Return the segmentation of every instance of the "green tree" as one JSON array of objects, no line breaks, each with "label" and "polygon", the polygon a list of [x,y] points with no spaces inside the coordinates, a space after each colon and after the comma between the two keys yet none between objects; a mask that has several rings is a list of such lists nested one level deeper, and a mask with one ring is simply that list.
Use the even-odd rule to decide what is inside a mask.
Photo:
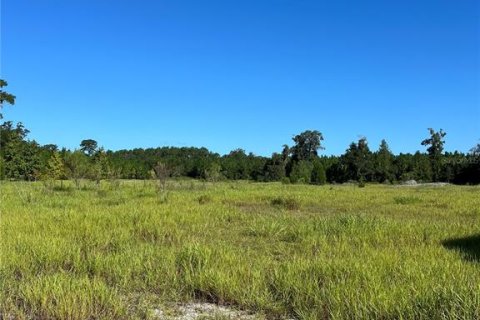
[{"label": "green tree", "polygon": [[100,185],[101,180],[111,178],[112,174],[112,170],[107,154],[103,148],[99,148],[93,157],[93,161],[91,173],[91,178],[96,182],[97,186]]},{"label": "green tree", "polygon": [[215,162],[214,162],[210,164],[210,165],[205,171],[205,179],[208,181],[215,182],[221,179],[221,165]]},{"label": "green tree", "polygon": [[263,171],[263,175],[264,181],[281,181],[286,175],[286,165],[287,157],[282,154],[274,153],[271,158],[266,161]]},{"label": "green tree", "polygon": [[28,180],[35,180],[40,172],[39,145],[34,141],[28,141],[26,138],[29,132],[23,125],[22,123],[17,123],[15,127],[11,121],[6,121],[0,127],[0,153],[2,160],[1,176],[5,178],[19,180],[19,179]]},{"label": "green tree", "polygon": [[419,181],[426,182],[431,181],[433,176],[432,167],[429,160],[429,157],[426,155],[418,151],[413,155],[411,165],[411,178]]},{"label": "green tree", "polygon": [[311,179],[311,183],[313,184],[322,185],[326,183],[327,182],[326,171],[322,163],[318,159],[313,162],[313,165]]},{"label": "green tree", "polygon": [[48,166],[47,167],[50,174],[50,177],[54,180],[58,180],[63,178],[65,174],[65,166],[61,157],[59,153],[55,152],[52,156],[48,162]]},{"label": "green tree", "polygon": [[311,182],[311,181],[313,166],[311,162],[302,160],[294,163],[290,175],[290,182],[293,183],[305,183],[307,184]]},{"label": "green tree", "polygon": [[5,80],[1,79],[0,80],[0,119],[3,119],[3,114],[1,113],[1,109],[2,109],[5,102],[11,105],[14,105],[16,97],[13,95],[3,90],[3,88],[7,86],[8,84]]},{"label": "green tree", "polygon": [[393,181],[395,177],[394,176],[394,166],[393,164],[394,156],[385,140],[382,140],[378,151],[374,155],[374,159],[375,165],[374,163],[375,178],[377,182]]},{"label": "green tree", "polygon": [[65,163],[66,174],[69,179],[73,180],[77,188],[80,188],[81,180],[87,178],[90,173],[90,161],[83,152],[79,150],[75,150],[74,152],[69,152],[65,154],[64,164]]},{"label": "green tree", "polygon": [[225,175],[230,179],[235,180],[239,180],[241,179],[246,180],[251,178],[249,164],[249,160],[247,155],[243,149],[237,149],[232,151],[227,155],[222,158],[222,165]]},{"label": "green tree", "polygon": [[46,172],[42,175],[44,179],[45,179],[49,186],[54,186],[56,180],[61,180],[61,184],[63,188],[63,179],[65,175],[65,166],[63,160],[59,152],[54,152],[48,161],[46,167]]},{"label": "green tree", "polygon": [[368,146],[367,139],[364,137],[360,138],[356,144],[352,142],[346,152],[341,158],[341,163],[344,173],[344,181],[353,180],[362,182],[367,181],[371,181],[371,177],[373,172],[372,165],[372,153]]},{"label": "green tree", "polygon": [[429,128],[430,137],[422,141],[421,144],[423,146],[428,146],[427,151],[430,159],[434,181],[440,181],[441,166],[442,156],[445,142],[444,137],[446,136],[446,132],[444,132],[441,128],[438,132],[431,128]]},{"label": "green tree", "polygon": [[90,157],[94,155],[97,150],[98,145],[97,141],[96,141],[92,139],[85,139],[87,140],[82,140],[80,144],[80,150]]},{"label": "green tree", "polygon": [[292,154],[293,161],[311,160],[317,157],[319,149],[324,149],[321,144],[324,139],[322,133],[316,130],[312,131],[311,130],[307,130],[294,137],[293,140],[296,144],[290,150]]}]

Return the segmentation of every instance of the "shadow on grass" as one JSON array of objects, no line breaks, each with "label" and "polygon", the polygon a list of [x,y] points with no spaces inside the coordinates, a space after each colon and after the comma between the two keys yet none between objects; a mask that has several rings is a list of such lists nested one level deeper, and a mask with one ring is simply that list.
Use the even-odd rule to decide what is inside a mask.
[{"label": "shadow on grass", "polygon": [[478,235],[474,235],[460,238],[456,238],[443,241],[443,246],[448,249],[456,250],[462,253],[465,259],[469,261],[480,262],[480,234],[476,234]]}]

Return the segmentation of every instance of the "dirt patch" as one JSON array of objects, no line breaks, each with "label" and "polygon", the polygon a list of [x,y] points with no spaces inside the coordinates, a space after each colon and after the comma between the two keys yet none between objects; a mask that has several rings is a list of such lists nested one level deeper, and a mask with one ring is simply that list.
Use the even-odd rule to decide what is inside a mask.
[{"label": "dirt patch", "polygon": [[191,303],[181,304],[167,310],[155,309],[153,313],[155,319],[170,320],[204,320],[211,319],[222,320],[226,319],[251,320],[263,319],[260,316],[246,311],[242,311],[231,308],[210,303],[201,303]]}]

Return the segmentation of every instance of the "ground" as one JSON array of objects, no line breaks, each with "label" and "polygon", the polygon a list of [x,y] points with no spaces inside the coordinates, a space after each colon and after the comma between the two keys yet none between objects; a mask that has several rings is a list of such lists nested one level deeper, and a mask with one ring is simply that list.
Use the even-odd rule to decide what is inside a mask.
[{"label": "ground", "polygon": [[199,319],[255,318],[260,319],[346,319],[372,318],[395,319],[480,319],[480,187],[458,186],[424,186],[408,187],[368,185],[363,189],[353,185],[312,186],[237,182],[206,183],[195,181],[169,181],[166,192],[157,191],[153,181],[105,181],[99,186],[85,181],[80,190],[68,183],[51,185],[39,183],[3,182],[0,186],[0,233],[1,237],[0,264],[0,312],[5,318],[66,319],[187,319],[188,312]]}]

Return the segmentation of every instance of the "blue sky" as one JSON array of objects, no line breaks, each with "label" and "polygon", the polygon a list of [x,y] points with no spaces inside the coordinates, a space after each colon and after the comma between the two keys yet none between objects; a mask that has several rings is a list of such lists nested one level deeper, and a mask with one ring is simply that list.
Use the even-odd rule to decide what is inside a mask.
[{"label": "blue sky", "polygon": [[162,1],[104,0],[2,0],[1,17],[1,74],[9,83],[9,91],[17,95],[17,104],[4,110],[6,120],[22,121],[31,132],[30,137],[43,144],[53,143],[75,149],[82,139],[92,138],[108,149],[164,146],[203,146],[222,154],[239,147],[261,155],[269,155],[291,141],[293,135],[307,129],[317,129],[325,135],[325,154],[342,154],[350,142],[365,135],[374,150],[384,137],[395,153],[424,150],[420,143],[428,134],[427,127],[447,130],[446,150],[467,151],[480,140],[480,9],[478,0],[331,1],[281,0]]}]

